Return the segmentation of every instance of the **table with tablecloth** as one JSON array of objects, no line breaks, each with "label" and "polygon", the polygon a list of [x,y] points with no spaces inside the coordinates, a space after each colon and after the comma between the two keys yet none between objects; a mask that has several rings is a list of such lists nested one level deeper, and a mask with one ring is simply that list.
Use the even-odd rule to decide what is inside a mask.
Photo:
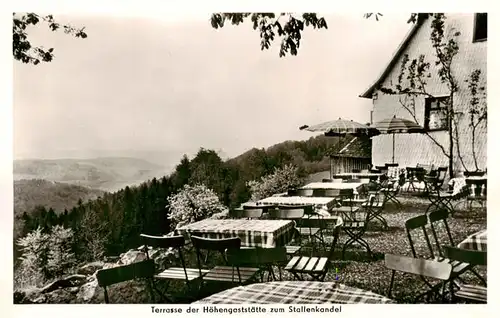
[{"label": "table with tablecloth", "polygon": [[348,286],[334,282],[300,281],[277,281],[279,282],[258,283],[245,286],[241,286],[226,290],[195,302],[192,304],[348,304],[369,303],[374,304],[383,303],[387,304],[394,303],[394,301],[381,295],[361,289]]},{"label": "table with tablecloth", "polygon": [[487,230],[485,229],[477,232],[469,236],[463,241],[458,245],[459,248],[471,250],[482,251],[487,251]]},{"label": "table with tablecloth", "polygon": [[266,205],[270,204],[279,205],[298,205],[296,206],[305,205],[312,205],[318,208],[325,207],[330,210],[336,204],[335,198],[331,197],[317,197],[295,196],[274,196],[259,200],[257,203]]},{"label": "table with tablecloth", "polygon": [[188,238],[188,233],[194,235],[198,235],[203,237],[221,239],[219,238],[240,237],[242,246],[251,247],[263,247],[270,248],[283,246],[291,240],[294,234],[295,222],[288,220],[259,220],[237,219],[224,219],[220,220],[212,219],[206,219],[201,221],[189,224],[181,227],[175,230],[175,235],[182,235]]},{"label": "table with tablecloth", "polygon": [[358,191],[362,189],[364,183],[357,183],[359,182],[352,183],[348,183],[322,182],[313,182],[303,186],[302,189],[334,189],[339,190],[348,189],[352,189],[354,197],[358,197]]},{"label": "table with tablecloth", "polygon": [[448,184],[451,189],[453,189],[453,195],[456,195],[465,191],[467,191],[467,187],[466,180],[487,180],[487,176],[471,176],[469,177],[459,177],[453,178],[449,180]]},{"label": "table with tablecloth", "polygon": [[[331,177],[336,178],[340,178],[344,179],[348,178],[353,179],[377,179],[383,175],[382,173],[368,173],[370,172],[364,173],[360,172],[358,173],[341,173],[335,174]],[[367,182],[363,182],[361,183],[365,183]]]}]

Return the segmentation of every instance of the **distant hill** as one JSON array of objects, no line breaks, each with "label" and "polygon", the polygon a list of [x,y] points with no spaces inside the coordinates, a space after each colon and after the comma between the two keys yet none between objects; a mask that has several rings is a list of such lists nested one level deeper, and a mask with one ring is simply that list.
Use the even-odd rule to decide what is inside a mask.
[{"label": "distant hill", "polygon": [[31,179],[41,179],[58,182],[75,184],[83,186],[112,192],[123,188],[128,185],[135,185],[145,181],[154,177],[161,177],[167,173],[167,168],[147,161],[142,159],[119,157],[108,157],[104,158],[84,159],[52,159],[14,160],[13,172],[14,176],[14,180]]},{"label": "distant hill", "polygon": [[54,209],[56,213],[61,213],[66,209],[70,209],[76,205],[80,199],[84,202],[95,199],[100,196],[104,195],[104,191],[71,184],[62,183],[37,179],[29,180],[14,180],[14,207],[15,215],[19,215],[26,211],[28,212],[34,209],[35,206],[39,205]]}]

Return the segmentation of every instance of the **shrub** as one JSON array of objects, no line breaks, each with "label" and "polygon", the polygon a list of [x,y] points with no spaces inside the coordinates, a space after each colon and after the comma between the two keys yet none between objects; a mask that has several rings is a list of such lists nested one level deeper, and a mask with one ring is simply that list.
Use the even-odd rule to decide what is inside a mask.
[{"label": "shrub", "polygon": [[48,279],[60,276],[71,270],[75,263],[75,256],[72,251],[73,231],[58,225],[53,227],[50,233],[43,233],[40,227],[21,238],[17,242],[22,252],[21,261],[19,268],[15,274],[15,281],[16,287],[21,288],[32,286],[40,286]]},{"label": "shrub", "polygon": [[171,226],[175,228],[210,217],[219,218],[228,210],[220,201],[216,193],[204,185],[184,185],[181,191],[176,194],[169,197],[167,199],[170,210],[169,217],[172,222]]},{"label": "shrub", "polygon": [[277,169],[271,174],[264,176],[258,181],[253,180],[248,182],[247,184],[250,189],[251,193],[251,200],[256,201],[266,197],[268,197],[278,193],[282,193],[286,191],[291,188],[296,188],[302,184],[303,180],[298,173],[298,168],[292,165],[285,165],[283,168]]}]

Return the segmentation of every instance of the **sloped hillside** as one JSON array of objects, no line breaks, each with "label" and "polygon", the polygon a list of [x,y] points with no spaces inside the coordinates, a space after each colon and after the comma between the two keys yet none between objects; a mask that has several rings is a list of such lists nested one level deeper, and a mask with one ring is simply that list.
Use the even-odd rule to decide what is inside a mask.
[{"label": "sloped hillside", "polygon": [[38,205],[54,209],[56,213],[61,213],[66,209],[70,209],[76,205],[80,199],[84,202],[90,200],[96,199],[97,197],[102,196],[105,192],[101,190],[92,189],[81,186],[50,181],[37,179],[19,180],[14,181],[14,207],[15,215],[19,215],[26,211],[32,211]]},{"label": "sloped hillside", "polygon": [[13,170],[14,176],[14,180],[31,179],[40,179],[75,184],[95,189],[99,189],[107,191],[116,191],[128,185],[133,185],[138,184],[154,177],[160,177],[166,174],[166,169],[160,165],[154,164],[144,160],[133,158],[119,158],[112,157],[108,158],[82,159],[31,160],[15,160]]}]

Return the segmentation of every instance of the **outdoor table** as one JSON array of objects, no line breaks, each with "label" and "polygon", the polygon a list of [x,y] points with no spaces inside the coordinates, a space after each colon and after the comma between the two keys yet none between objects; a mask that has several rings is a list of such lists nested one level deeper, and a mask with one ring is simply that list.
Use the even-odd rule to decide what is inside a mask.
[{"label": "outdoor table", "polygon": [[283,246],[290,241],[294,234],[295,223],[290,220],[258,220],[236,219],[224,219],[220,220],[212,219],[207,219],[186,225],[175,230],[175,235],[182,235],[186,237],[188,233],[205,237],[218,239],[222,238],[239,237],[241,240],[241,245],[248,247],[263,247],[270,248]]},{"label": "outdoor table", "polygon": [[449,180],[448,185],[453,188],[453,194],[458,194],[465,190],[466,188],[466,180],[487,180],[487,176],[471,176],[469,177],[459,177],[453,178]]},{"label": "outdoor table", "polygon": [[384,174],[380,173],[338,173],[340,174],[335,174],[334,173],[333,178],[352,179],[365,179],[376,180]]},{"label": "outdoor table", "polygon": [[458,245],[459,248],[471,250],[483,251],[487,251],[487,230],[485,229],[477,232],[469,236],[463,241]]},{"label": "outdoor table", "polygon": [[395,303],[394,301],[381,295],[361,289],[348,286],[334,282],[300,281],[276,281],[265,283],[259,283],[232,288],[210,296],[193,303],[194,304],[346,304],[369,303],[375,304],[386,303],[386,304]]},{"label": "outdoor table", "polygon": [[257,201],[260,204],[283,205],[313,205],[319,208],[325,205],[329,209],[335,205],[335,198],[331,197],[314,197],[292,196],[285,196],[281,197],[270,197]]},{"label": "outdoor table", "polygon": [[304,189],[336,189],[340,190],[345,189],[353,189],[353,194],[356,199],[358,195],[358,190],[360,190],[363,185],[363,183],[344,183],[322,182],[314,182],[312,183],[307,184],[301,188]]}]

